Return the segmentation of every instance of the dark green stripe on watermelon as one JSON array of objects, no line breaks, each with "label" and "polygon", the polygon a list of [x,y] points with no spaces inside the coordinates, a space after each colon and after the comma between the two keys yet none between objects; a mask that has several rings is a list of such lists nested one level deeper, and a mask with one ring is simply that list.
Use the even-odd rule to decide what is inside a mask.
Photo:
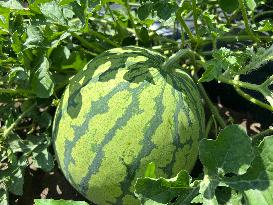
[{"label": "dark green stripe on watermelon", "polygon": [[136,158],[134,160],[132,164],[126,166],[127,170],[127,175],[124,180],[124,181],[120,183],[121,188],[122,190],[122,194],[121,196],[117,198],[116,204],[122,204],[122,201],[123,197],[129,194],[134,194],[130,192],[130,188],[135,177],[135,172],[139,167],[141,159],[149,155],[156,145],[151,141],[152,137],[154,134],[159,125],[163,122],[162,119],[162,115],[164,111],[163,98],[164,89],[166,85],[162,88],[161,94],[155,99],[156,105],[156,111],[153,118],[152,118],[148,124],[143,127],[149,126],[147,130],[143,130],[144,134],[143,139],[143,146],[140,152]]},{"label": "dark green stripe on watermelon", "polygon": [[[147,84],[143,84],[139,87],[131,90],[132,93],[135,93],[132,95],[133,99],[132,102],[128,107],[124,113],[124,115],[119,118],[116,123],[113,127],[106,135],[102,142],[102,143],[97,146],[96,155],[94,159],[90,164],[89,166],[87,175],[83,177],[82,181],[80,182],[80,186],[82,189],[85,193],[88,189],[88,183],[92,177],[92,175],[98,172],[101,162],[104,156],[104,154],[103,149],[106,144],[115,136],[116,131],[126,125],[126,124],[129,120],[134,114],[140,114],[138,113],[142,111],[138,109],[138,101],[137,96],[139,92],[147,86]],[[129,82],[127,85],[130,86]]]}]

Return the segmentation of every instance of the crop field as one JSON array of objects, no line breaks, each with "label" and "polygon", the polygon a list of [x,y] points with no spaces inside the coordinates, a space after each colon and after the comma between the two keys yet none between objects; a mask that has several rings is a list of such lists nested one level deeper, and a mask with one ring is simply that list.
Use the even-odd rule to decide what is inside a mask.
[{"label": "crop field", "polygon": [[57,0],[0,0],[0,205],[188,205],[192,204],[217,205],[273,205],[273,0]]}]

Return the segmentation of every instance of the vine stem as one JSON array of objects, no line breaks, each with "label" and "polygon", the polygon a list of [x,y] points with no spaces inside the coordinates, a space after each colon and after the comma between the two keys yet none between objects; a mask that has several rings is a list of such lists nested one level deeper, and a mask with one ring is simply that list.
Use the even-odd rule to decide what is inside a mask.
[{"label": "vine stem", "polygon": [[195,73],[194,77],[194,81],[195,80],[198,87],[200,91],[200,92],[209,108],[211,112],[214,116],[215,118],[218,122],[221,127],[221,128],[225,128],[226,126],[226,124],[224,120],[220,114],[218,110],[215,106],[210,99],[203,86],[199,81],[198,83],[198,78]]},{"label": "vine stem", "polygon": [[184,9],[181,7],[177,10],[176,15],[176,17],[182,27],[189,37],[192,43],[195,42],[195,39],[192,33],[184,20],[181,15]]},{"label": "vine stem", "polygon": [[[251,40],[250,36],[248,35],[225,35],[227,36],[223,36],[217,37],[218,42],[219,41],[232,42],[241,41],[246,41]],[[271,36],[259,36],[260,39],[266,41],[272,41],[273,39],[273,37]],[[202,41],[206,43],[206,41],[213,41],[213,38],[204,37],[203,36]]]},{"label": "vine stem", "polygon": [[271,127],[259,133],[252,136],[251,136],[253,141],[252,141],[254,144],[258,142],[263,139],[263,138],[272,134],[273,134],[273,127]]},{"label": "vine stem", "polygon": [[[190,55],[192,59],[195,59],[196,56],[200,58],[203,63],[205,61],[202,56],[201,56],[197,53],[196,52],[189,49],[182,49],[173,55],[163,63],[162,68],[164,70],[171,70],[171,68],[176,67],[172,65],[174,65],[183,57]],[[200,82],[198,82],[198,78],[195,73],[194,76],[193,76],[200,91],[211,112],[215,117],[221,127],[223,128],[227,125],[226,124],[224,120],[221,116],[218,110],[214,105],[207,94],[204,88]]]},{"label": "vine stem", "polygon": [[15,94],[28,95],[35,94],[29,90],[21,89],[10,89],[0,88],[0,93]]},{"label": "vine stem", "polygon": [[211,115],[207,123],[205,131],[205,137],[208,138],[209,133],[211,129],[213,122],[213,115]]},{"label": "vine stem", "polygon": [[[255,104],[271,111],[273,110],[273,100],[271,91],[267,88],[272,82],[273,80],[273,76],[272,76],[263,83],[259,85],[240,81],[239,79],[239,75],[236,75],[234,79],[228,79],[223,76],[218,77],[218,80],[221,82],[228,84],[233,85],[235,89],[238,93],[239,94],[246,99]],[[239,87],[244,88],[251,90],[253,90],[261,93],[266,99],[269,103],[271,105],[266,104],[261,101],[254,98],[248,94],[242,91]]]},{"label": "vine stem", "polygon": [[241,96],[247,100],[259,106],[272,112],[273,112],[273,107],[255,98],[241,90],[239,87],[235,86],[234,87],[236,92]]},{"label": "vine stem", "polygon": [[10,135],[12,131],[21,121],[26,115],[36,107],[36,103],[35,103],[31,106],[20,115],[19,116],[9,127],[4,130],[3,136],[3,140],[4,140]]},{"label": "vine stem", "polygon": [[240,86],[238,87],[246,88],[251,90],[260,91],[259,87],[260,86],[256,84],[252,84],[250,83],[244,82],[234,79],[228,79],[223,76],[219,76],[217,79],[221,82],[235,86]]},{"label": "vine stem", "polygon": [[135,25],[133,17],[131,13],[131,10],[128,0],[125,0],[125,7],[127,11],[128,16],[132,24],[132,26],[136,34],[136,38],[138,36],[137,33],[138,35],[137,29]]},{"label": "vine stem", "polygon": [[179,51],[174,54],[165,61],[162,66],[162,69],[166,71],[167,70],[172,70],[170,69],[174,67],[173,65],[175,65],[182,57],[189,56],[193,59],[195,58],[195,56],[199,57],[202,62],[204,62],[204,58],[201,56],[196,52],[192,50],[188,49],[180,49]]},{"label": "vine stem", "polygon": [[241,9],[242,13],[245,26],[246,30],[246,31],[250,36],[253,40],[253,41],[258,42],[260,41],[258,37],[254,35],[252,31],[251,30],[248,20],[247,14],[244,2],[244,0],[238,0],[240,9]]},{"label": "vine stem", "polygon": [[196,0],[192,0],[193,15],[194,22],[195,32],[197,35],[198,31],[197,33],[198,29],[198,25],[197,20],[198,18],[197,13]]},{"label": "vine stem", "polygon": [[99,48],[88,41],[75,33],[72,32],[71,35],[76,38],[81,42],[83,46],[87,48],[92,49],[97,52],[100,53],[104,51],[103,49]]},{"label": "vine stem", "polygon": [[[115,26],[119,26],[119,23],[117,22],[112,10],[111,9],[108,3],[106,3],[106,8],[109,12],[115,24]],[[117,32],[116,27],[115,29],[115,35]]]},{"label": "vine stem", "polygon": [[257,14],[252,18],[256,21],[256,19],[262,16],[269,15],[273,15],[273,10],[269,10],[271,11],[264,11]]},{"label": "vine stem", "polygon": [[115,47],[119,47],[121,45],[118,44],[106,37],[102,34],[98,32],[92,30],[88,31],[90,32],[90,34],[98,38],[99,39],[100,39]]}]

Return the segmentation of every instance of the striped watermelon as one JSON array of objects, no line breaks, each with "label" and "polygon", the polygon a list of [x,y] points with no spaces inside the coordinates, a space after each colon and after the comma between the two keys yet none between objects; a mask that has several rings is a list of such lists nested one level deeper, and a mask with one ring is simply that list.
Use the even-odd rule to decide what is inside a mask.
[{"label": "striped watermelon", "polygon": [[92,60],[85,68],[72,79],[63,96],[56,113],[53,130],[55,152],[61,169],[68,180],[76,189],[88,199],[98,205],[111,204],[119,204],[131,205],[140,204],[133,194],[136,178],[144,175],[147,164],[152,161],[156,163],[156,176],[170,177],[174,176],[182,169],[191,170],[196,160],[198,151],[198,142],[204,133],[204,114],[197,87],[185,72],[173,70],[167,72],[159,68],[165,60],[165,57],[155,52],[140,47],[126,47],[108,50]]}]

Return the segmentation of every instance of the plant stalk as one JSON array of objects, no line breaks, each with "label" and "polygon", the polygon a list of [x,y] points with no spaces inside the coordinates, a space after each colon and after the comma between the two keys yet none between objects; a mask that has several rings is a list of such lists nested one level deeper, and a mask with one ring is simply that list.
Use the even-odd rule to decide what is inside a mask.
[{"label": "plant stalk", "polygon": [[195,42],[195,39],[192,33],[184,20],[181,15],[183,11],[183,9],[181,6],[177,11],[176,13],[176,17],[182,27],[189,37],[192,43]]},{"label": "plant stalk", "polygon": [[202,84],[200,83],[202,82],[198,82],[198,78],[195,74],[194,76],[194,80],[195,80],[198,87],[200,91],[200,92],[209,108],[211,112],[214,116],[218,122],[221,127],[221,128],[225,128],[226,126],[226,124],[224,120],[220,114],[218,110],[214,104],[212,102],[206,92]]},{"label": "plant stalk", "polygon": [[20,115],[18,117],[8,128],[4,130],[3,136],[3,140],[2,138],[1,141],[7,139],[7,138],[11,133],[13,129],[17,126],[26,115],[36,107],[36,103],[35,103],[31,106],[25,111]]},{"label": "plant stalk", "polygon": [[244,2],[244,0],[238,0],[240,9],[241,9],[242,13],[245,26],[246,32],[249,34],[253,41],[258,42],[260,41],[258,37],[254,35],[254,34],[251,29],[249,24],[246,10]]}]

